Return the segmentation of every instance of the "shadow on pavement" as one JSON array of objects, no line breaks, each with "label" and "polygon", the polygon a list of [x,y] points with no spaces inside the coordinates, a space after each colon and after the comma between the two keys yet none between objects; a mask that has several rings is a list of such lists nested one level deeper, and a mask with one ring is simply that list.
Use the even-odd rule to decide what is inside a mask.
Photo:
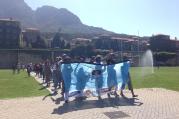
[{"label": "shadow on pavement", "polygon": [[[144,103],[140,102],[139,102],[134,101],[139,99],[135,98],[129,98],[123,97],[121,98],[118,97],[114,98],[107,98],[99,100],[78,100],[70,101],[69,103],[65,103],[61,106],[57,108],[54,109],[52,113],[53,114],[62,114],[66,113],[80,110],[96,108],[100,108],[111,107],[118,108],[118,106],[140,106]],[[58,101],[57,99],[58,103],[56,102],[56,104],[60,104],[59,103],[62,99],[60,98]]]},{"label": "shadow on pavement", "polygon": [[[54,94],[49,93],[48,95],[44,96],[42,100],[44,100],[48,97],[54,96]],[[52,99],[52,98],[51,97],[51,99]]]},{"label": "shadow on pavement", "polygon": [[48,88],[48,86],[43,86],[38,90],[44,90]]},{"label": "shadow on pavement", "polygon": [[[55,102],[55,104],[61,104],[59,103],[61,102],[58,103],[58,101],[63,101],[64,100],[61,96],[61,98],[58,98],[58,100],[53,100],[55,99],[51,97],[54,96],[55,96],[59,93],[55,92],[54,93],[50,93],[45,96],[44,96],[42,100],[44,100],[48,97],[50,97],[53,102]],[[61,100],[59,100],[59,99],[60,99]]]}]

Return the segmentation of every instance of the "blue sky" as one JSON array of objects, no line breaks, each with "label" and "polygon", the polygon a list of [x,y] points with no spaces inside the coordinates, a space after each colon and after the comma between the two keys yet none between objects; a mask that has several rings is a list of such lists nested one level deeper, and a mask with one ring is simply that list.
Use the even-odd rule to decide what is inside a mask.
[{"label": "blue sky", "polygon": [[83,23],[92,26],[101,27],[108,30],[113,31],[117,33],[124,33],[134,35],[138,35],[138,31],[140,36],[150,36],[153,34],[165,34],[170,35],[172,38],[177,37],[179,40],[179,0],[25,0],[26,3],[35,10],[38,7],[40,7],[44,5],[48,5],[53,6],[59,8],[66,8],[75,14],[80,18]]}]

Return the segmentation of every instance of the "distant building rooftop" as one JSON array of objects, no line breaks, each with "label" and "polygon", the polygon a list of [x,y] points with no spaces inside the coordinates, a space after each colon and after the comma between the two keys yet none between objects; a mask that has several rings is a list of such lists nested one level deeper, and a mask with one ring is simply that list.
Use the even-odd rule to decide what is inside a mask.
[{"label": "distant building rooftop", "polygon": [[156,34],[151,35],[153,36],[170,36],[165,34],[160,33]]},{"label": "distant building rooftop", "polygon": [[87,45],[92,41],[91,39],[79,38],[74,38],[76,39],[72,39],[71,46],[74,47],[78,45],[84,45],[82,46]]},{"label": "distant building rooftop", "polygon": [[0,19],[0,23],[5,23],[9,24],[10,23],[15,24],[20,26],[20,21],[19,21],[12,19]]},{"label": "distant building rooftop", "polygon": [[91,42],[91,39],[79,38],[74,38],[76,39],[72,39],[72,41],[87,41]]},{"label": "distant building rooftop", "polygon": [[135,41],[135,40],[131,38],[127,38],[115,37],[110,38],[113,40],[121,40],[131,42]]},{"label": "distant building rooftop", "polygon": [[12,22],[20,22],[18,21],[10,18],[8,19],[0,19],[0,21],[6,21],[9,22],[7,21]]},{"label": "distant building rooftop", "polygon": [[35,28],[25,28],[25,31],[41,31],[39,29]]}]

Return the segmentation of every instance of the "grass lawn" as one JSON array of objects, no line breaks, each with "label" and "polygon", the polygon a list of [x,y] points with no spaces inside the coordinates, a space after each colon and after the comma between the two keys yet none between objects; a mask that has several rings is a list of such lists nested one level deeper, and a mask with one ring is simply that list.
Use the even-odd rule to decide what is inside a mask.
[{"label": "grass lawn", "polygon": [[[50,93],[45,89],[43,89],[41,85],[37,83],[33,77],[28,77],[25,71],[23,72],[22,70],[20,74],[15,74],[13,75],[11,70],[0,70],[0,99],[10,98],[23,97],[30,97],[47,95]],[[160,67],[160,69],[155,68],[154,73],[143,76],[142,75],[142,69],[140,68],[132,67],[131,70],[131,75],[132,81],[134,88],[156,88],[154,87],[160,88],[164,88],[172,90],[179,91],[179,67]]]},{"label": "grass lawn", "polygon": [[172,90],[179,91],[179,67],[160,67],[159,69],[155,68],[153,74],[149,74],[145,76],[142,76],[142,69],[140,68],[132,67],[131,70],[131,76],[134,89],[135,88],[152,88],[156,87],[160,88],[164,88]]},{"label": "grass lawn", "polygon": [[23,97],[27,97],[40,96],[49,94],[49,92],[45,89],[42,90],[42,86],[35,81],[35,79],[31,77],[28,77],[26,72],[22,70],[20,74],[12,74],[12,70],[0,70],[0,99],[10,98]]}]

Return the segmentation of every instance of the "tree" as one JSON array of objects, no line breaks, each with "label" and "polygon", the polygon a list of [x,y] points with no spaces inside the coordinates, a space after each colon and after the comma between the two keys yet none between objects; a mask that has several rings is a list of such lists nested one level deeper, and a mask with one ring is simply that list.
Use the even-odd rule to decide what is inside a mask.
[{"label": "tree", "polygon": [[67,43],[65,48],[68,49],[72,48],[71,47],[70,43]]},{"label": "tree", "polygon": [[78,46],[74,48],[73,48],[71,52],[73,56],[92,56],[94,54],[93,49],[94,48],[90,45],[83,46],[81,45],[79,46]]},{"label": "tree", "polygon": [[65,41],[64,40],[60,40],[60,48],[63,49],[65,48]]},{"label": "tree", "polygon": [[62,36],[62,34],[58,32],[57,32],[54,37],[52,41],[52,48],[59,48],[64,49],[65,47],[65,40],[63,40],[61,36]]},{"label": "tree", "polygon": [[58,32],[57,32],[54,37],[52,41],[52,48],[60,48],[61,41],[60,37],[60,33]]},{"label": "tree", "polygon": [[175,57],[176,57],[176,53],[164,52],[158,52],[154,54],[154,59],[155,57],[156,61],[166,62],[166,61]]},{"label": "tree", "polygon": [[32,48],[46,48],[46,45],[44,39],[43,39],[39,36],[37,36],[37,41],[33,43],[31,43]]}]

